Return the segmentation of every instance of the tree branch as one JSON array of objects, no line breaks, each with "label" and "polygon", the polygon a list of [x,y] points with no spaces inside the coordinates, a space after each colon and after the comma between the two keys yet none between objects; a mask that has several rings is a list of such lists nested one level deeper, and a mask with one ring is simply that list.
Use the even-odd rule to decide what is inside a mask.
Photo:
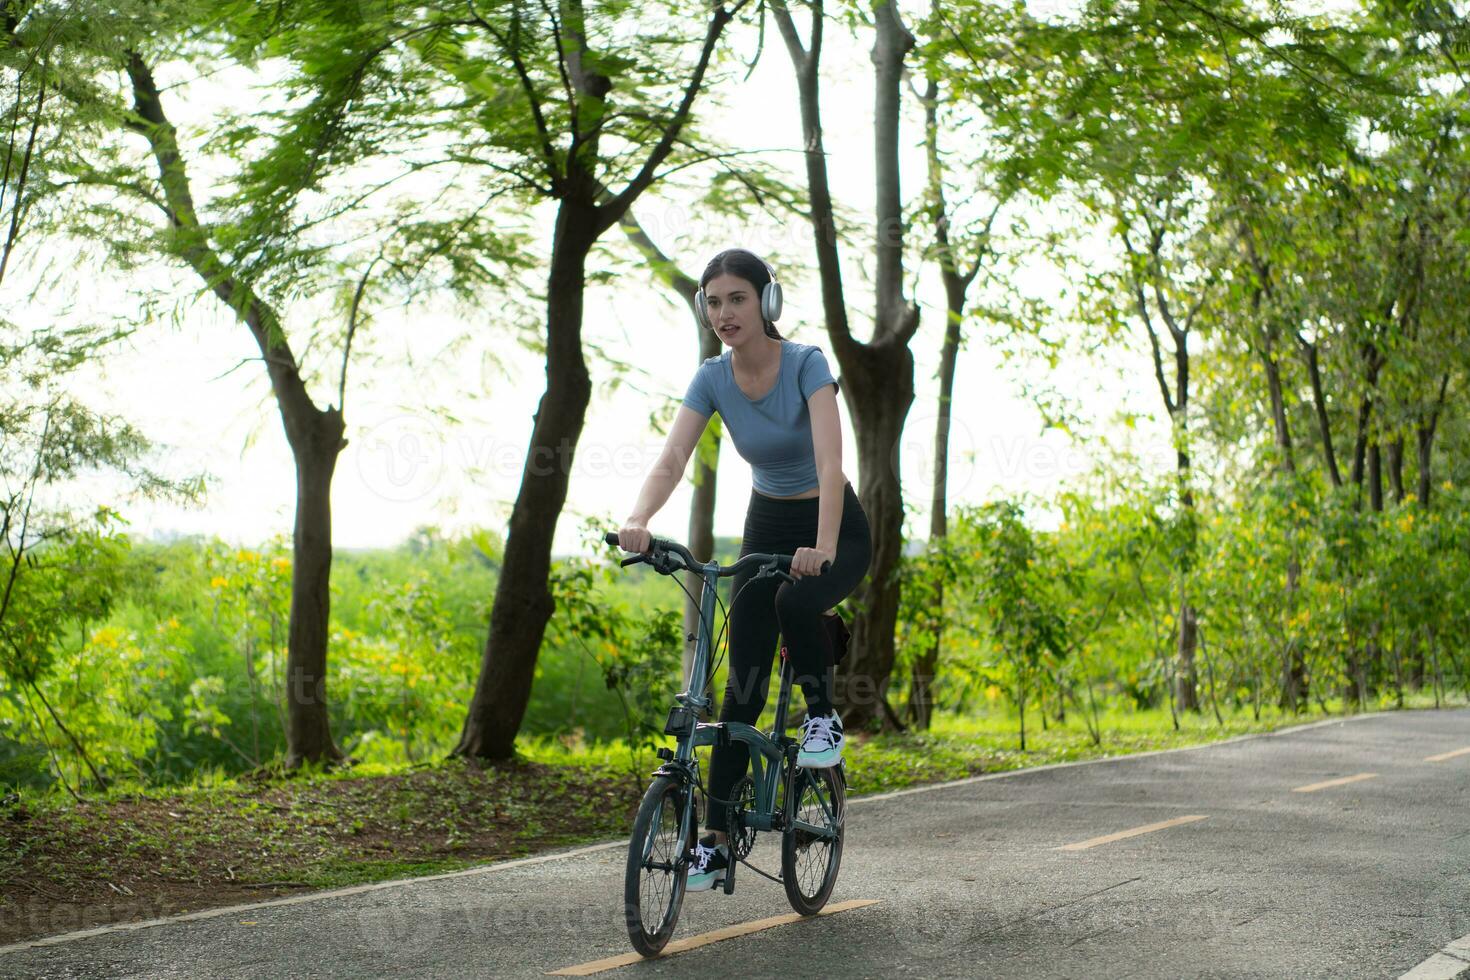
[{"label": "tree branch", "polygon": [[608,204],[599,206],[605,226],[620,218],[635,198],[649,186],[657,168],[667,156],[690,114],[694,100],[700,88],[717,42],[725,26],[749,0],[738,0],[729,12],[723,6],[717,7],[709,23],[699,58],[684,92],[678,108],[639,172],[621,192]]},{"label": "tree branch", "polygon": [[[12,196],[11,218],[4,247],[0,254],[0,283],[3,283],[6,269],[19,234],[20,221],[24,205],[24,193],[45,103],[46,86],[44,77],[38,88],[37,102],[21,164]],[[7,154],[5,178],[9,178],[10,154],[13,150],[13,142]],[[0,203],[3,203],[3,185],[0,185]]]},{"label": "tree branch", "polygon": [[1147,298],[1137,268],[1137,255],[1126,229],[1121,236],[1125,249],[1134,261],[1130,262],[1129,279],[1135,298],[1140,317],[1146,330],[1151,346],[1155,375],[1167,410],[1172,417],[1176,411],[1176,405],[1163,371],[1161,345],[1147,308]]},{"label": "tree branch", "polygon": [[470,0],[469,7],[474,22],[493,37],[510,58],[528,103],[538,134],[539,144],[550,186],[557,195],[561,193],[564,183],[564,176],[557,166],[555,150],[537,91],[519,51],[519,5],[512,4],[512,33],[507,37],[490,24],[477,10],[474,2]]}]

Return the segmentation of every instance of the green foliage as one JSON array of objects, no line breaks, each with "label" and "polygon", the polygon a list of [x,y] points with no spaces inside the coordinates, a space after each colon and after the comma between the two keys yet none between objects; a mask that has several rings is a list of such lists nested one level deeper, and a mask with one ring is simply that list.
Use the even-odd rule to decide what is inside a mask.
[{"label": "green foliage", "polygon": [[1024,707],[1046,671],[1054,673],[1069,652],[1069,625],[1064,612],[1064,589],[1068,581],[1043,540],[1038,538],[1023,520],[1023,510],[1013,502],[1005,501],[986,505],[968,517],[975,527],[979,555],[974,577],[978,584],[977,592],[1002,674],[1010,680],[1006,687],[1021,713],[1020,744],[1025,749]]},{"label": "green foliage", "polygon": [[615,693],[623,710],[624,738],[632,750],[635,769],[640,764],[640,750],[662,742],[665,717],[680,684],[680,666],[683,644],[682,611],[665,608],[642,616],[614,597],[607,568],[583,561],[562,562],[552,573],[552,593],[558,606],[549,628],[554,642],[579,650],[596,665],[606,689]]}]

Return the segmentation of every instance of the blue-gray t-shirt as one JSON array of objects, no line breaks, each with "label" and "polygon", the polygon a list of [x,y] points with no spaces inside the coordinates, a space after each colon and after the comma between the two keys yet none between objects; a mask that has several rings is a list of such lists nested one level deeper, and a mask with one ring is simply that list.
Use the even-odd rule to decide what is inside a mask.
[{"label": "blue-gray t-shirt", "polygon": [[826,384],[837,385],[822,351],[818,347],[782,340],[779,376],[770,391],[760,399],[751,399],[735,384],[730,349],[703,362],[697,370],[682,403],[707,418],[717,411],[739,454],[752,466],[754,490],[770,496],[792,496],[819,486],[807,399]]}]

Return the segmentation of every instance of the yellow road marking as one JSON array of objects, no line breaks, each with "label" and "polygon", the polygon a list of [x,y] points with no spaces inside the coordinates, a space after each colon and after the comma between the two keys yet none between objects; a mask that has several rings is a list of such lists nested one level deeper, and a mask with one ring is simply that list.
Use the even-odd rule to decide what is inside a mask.
[{"label": "yellow road marking", "polygon": [[1058,850],[1073,851],[1082,850],[1108,843],[1180,825],[1206,819],[1206,815],[1188,815],[1095,838],[1054,848]]},{"label": "yellow road marking", "polygon": [[[795,912],[734,925],[694,936],[669,942],[656,958],[662,958],[724,940],[757,932],[809,918]],[[547,975],[564,976],[586,976],[636,963],[649,958],[633,952],[576,965],[553,971],[547,971]],[[826,906],[818,915],[827,915],[877,904],[878,900],[849,900]]]},{"label": "yellow road marking", "polygon": [[1437,762],[1446,760],[1463,755],[1470,754],[1470,747],[1467,747],[1427,757],[1422,761],[1429,762]]},{"label": "yellow road marking", "polygon": [[1292,792],[1312,792],[1328,788],[1357,782],[1377,777],[1378,773],[1362,773],[1356,775],[1302,786],[1293,788]]}]

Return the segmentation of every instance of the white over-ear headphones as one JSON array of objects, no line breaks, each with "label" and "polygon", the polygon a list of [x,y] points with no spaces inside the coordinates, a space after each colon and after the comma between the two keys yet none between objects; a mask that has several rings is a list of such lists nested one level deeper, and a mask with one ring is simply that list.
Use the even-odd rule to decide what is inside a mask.
[{"label": "white over-ear headphones", "polygon": [[[783,304],[783,294],[781,285],[777,280],[774,271],[763,259],[744,249],[737,250],[757,259],[766,269],[771,279],[761,289],[761,313],[764,320],[773,323],[779,319]],[[702,287],[695,293],[695,304],[698,317],[703,326],[709,329],[714,329],[709,317],[707,302]]]}]

